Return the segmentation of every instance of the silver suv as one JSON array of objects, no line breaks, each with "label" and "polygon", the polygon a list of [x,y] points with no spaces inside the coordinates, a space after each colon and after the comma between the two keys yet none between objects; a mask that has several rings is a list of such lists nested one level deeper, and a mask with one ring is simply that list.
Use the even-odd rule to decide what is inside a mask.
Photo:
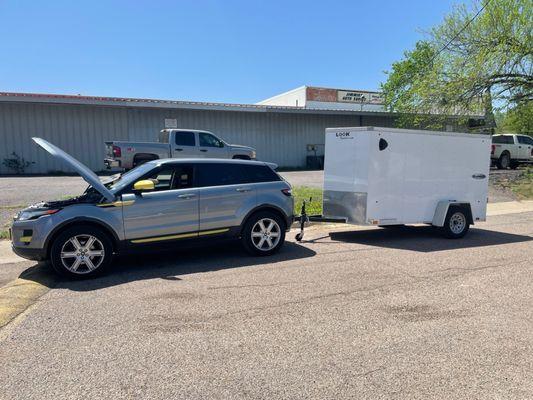
[{"label": "silver suv", "polygon": [[110,266],[114,254],[154,244],[171,243],[174,247],[178,241],[239,238],[247,251],[255,255],[269,255],[280,250],[293,219],[293,201],[290,185],[274,171],[275,165],[256,161],[212,159],[177,159],[155,160],[144,164],[122,175],[118,175],[105,184],[89,169],[59,148],[41,138],[32,138],[38,145],[76,170],[90,185],[82,195],[71,199],[38,203],[19,212],[15,218],[11,228],[12,244],[15,253],[26,258],[36,260],[49,260],[56,271],[71,277],[91,276],[100,273]]}]

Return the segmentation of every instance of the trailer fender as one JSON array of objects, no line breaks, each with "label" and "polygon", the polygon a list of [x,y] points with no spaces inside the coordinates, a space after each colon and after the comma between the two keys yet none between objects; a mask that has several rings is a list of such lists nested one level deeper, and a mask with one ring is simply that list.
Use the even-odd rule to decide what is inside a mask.
[{"label": "trailer fender", "polygon": [[450,206],[457,206],[465,209],[466,215],[468,219],[468,223],[473,225],[474,224],[472,216],[471,207],[469,202],[462,202],[454,200],[444,200],[438,202],[434,215],[432,222],[432,225],[438,227],[443,227]]}]

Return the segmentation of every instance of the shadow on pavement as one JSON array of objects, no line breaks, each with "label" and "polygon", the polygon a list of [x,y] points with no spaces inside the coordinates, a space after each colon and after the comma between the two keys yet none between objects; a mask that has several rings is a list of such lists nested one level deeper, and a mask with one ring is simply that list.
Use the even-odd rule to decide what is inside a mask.
[{"label": "shadow on pavement", "polygon": [[[108,272],[101,276],[85,280],[68,280],[64,278],[56,278],[51,286],[48,278],[54,274],[51,267],[45,264],[41,264],[31,267],[19,276],[25,279],[34,280],[49,287],[62,288],[77,291],[90,291],[140,280],[160,279],[180,281],[180,275],[234,268],[256,266],[315,256],[315,252],[307,248],[291,242],[286,242],[280,252],[272,256],[262,257],[249,256],[238,243],[232,243],[204,248],[157,251],[119,257],[115,261],[114,265]],[[34,273],[38,269],[42,273]]]},{"label": "shadow on pavement", "polygon": [[489,230],[473,228],[469,231],[465,237],[460,239],[448,239],[442,236],[438,229],[430,226],[405,226],[389,229],[376,229],[336,232],[330,233],[329,237],[334,241],[362,244],[367,245],[386,248],[424,252],[430,252],[469,248],[524,242],[533,240],[533,237]]}]

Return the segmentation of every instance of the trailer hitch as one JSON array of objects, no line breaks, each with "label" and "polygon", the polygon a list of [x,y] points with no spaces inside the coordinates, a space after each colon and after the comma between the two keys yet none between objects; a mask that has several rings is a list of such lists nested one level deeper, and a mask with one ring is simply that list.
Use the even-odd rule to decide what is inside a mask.
[{"label": "trailer hitch", "polygon": [[[325,217],[322,215],[308,215],[306,211],[306,207],[307,201],[303,200],[301,208],[300,215],[294,216],[294,221],[299,223],[300,227],[300,232],[295,235],[296,241],[301,242],[304,236],[304,232],[305,224],[309,222],[338,223],[347,223],[347,218],[339,218]],[[311,203],[312,198],[308,199]]]}]

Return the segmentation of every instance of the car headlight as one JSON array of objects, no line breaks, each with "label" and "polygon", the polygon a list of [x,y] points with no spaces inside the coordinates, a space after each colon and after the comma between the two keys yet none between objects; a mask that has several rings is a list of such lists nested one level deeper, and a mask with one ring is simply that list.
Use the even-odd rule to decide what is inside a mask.
[{"label": "car headlight", "polygon": [[254,159],[256,158],[256,152],[254,149],[251,153],[251,158]]},{"label": "car headlight", "polygon": [[18,215],[16,219],[19,221],[23,221],[36,219],[42,216],[49,215],[57,213],[61,209],[48,209],[44,210],[27,210],[21,211]]}]

